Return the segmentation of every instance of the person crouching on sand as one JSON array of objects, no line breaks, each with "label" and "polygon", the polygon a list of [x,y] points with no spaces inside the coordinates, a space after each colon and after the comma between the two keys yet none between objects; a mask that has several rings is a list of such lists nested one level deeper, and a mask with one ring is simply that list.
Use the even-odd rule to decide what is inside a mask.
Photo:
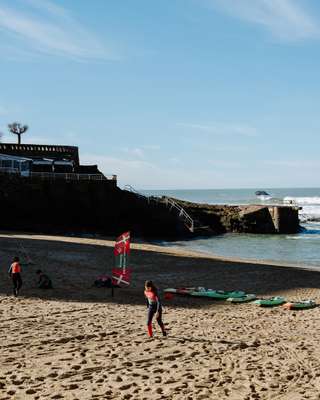
[{"label": "person crouching on sand", "polygon": [[156,318],[157,322],[161,329],[163,336],[167,335],[162,319],[162,308],[160,300],[159,301],[158,291],[152,281],[145,281],[145,289],[144,294],[147,300],[148,306],[147,328],[149,337],[153,337],[152,322],[154,316],[156,313]]},{"label": "person crouching on sand", "polygon": [[51,289],[53,288],[51,278],[50,280],[49,276],[43,273],[40,269],[36,271],[36,273],[38,276],[39,277],[38,282],[38,288],[43,289]]},{"label": "person crouching on sand", "polygon": [[8,272],[10,277],[11,277],[13,284],[13,290],[14,296],[18,296],[19,291],[22,285],[21,270],[21,266],[20,262],[19,257],[14,257],[12,264],[11,264]]}]

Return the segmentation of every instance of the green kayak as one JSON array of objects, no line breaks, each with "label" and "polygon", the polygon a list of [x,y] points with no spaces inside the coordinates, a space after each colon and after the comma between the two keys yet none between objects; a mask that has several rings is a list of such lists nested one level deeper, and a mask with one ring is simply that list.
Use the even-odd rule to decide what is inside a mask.
[{"label": "green kayak", "polygon": [[227,298],[227,301],[234,303],[242,303],[251,301],[257,298],[255,294],[247,294],[241,297],[231,297]]},{"label": "green kayak", "polygon": [[316,305],[315,301],[311,300],[301,300],[303,301],[293,302],[289,302],[284,304],[283,307],[291,310],[291,309],[295,310],[300,309],[307,309],[316,307]]},{"label": "green kayak", "polygon": [[259,299],[253,302],[256,304],[263,307],[269,307],[281,305],[285,303],[286,301],[284,297],[279,296],[275,296],[267,299]]},{"label": "green kayak", "polygon": [[197,291],[191,292],[191,295],[197,297],[208,297],[216,299],[227,299],[231,297],[232,298],[239,298],[245,296],[245,292],[241,291],[228,291],[216,290],[206,289],[208,290],[201,291]]}]

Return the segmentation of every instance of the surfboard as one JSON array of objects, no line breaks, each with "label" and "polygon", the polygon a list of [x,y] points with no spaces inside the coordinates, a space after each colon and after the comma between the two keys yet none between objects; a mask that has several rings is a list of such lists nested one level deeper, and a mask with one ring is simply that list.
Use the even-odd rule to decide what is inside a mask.
[{"label": "surfboard", "polygon": [[247,294],[243,291],[227,291],[219,290],[207,289],[203,287],[188,287],[184,288],[168,288],[164,289],[164,293],[171,293],[183,295],[188,295],[196,297],[208,297],[216,299],[222,299],[222,300],[230,298],[242,298]]},{"label": "surfboard", "polygon": [[316,305],[315,301],[311,300],[301,300],[303,301],[292,302],[288,302],[284,304],[283,305],[284,308],[292,310],[303,309],[307,309],[316,307]]},{"label": "surfboard", "polygon": [[204,291],[195,291],[191,293],[191,296],[200,297],[208,297],[216,299],[227,299],[231,297],[234,298],[239,298],[244,296],[246,292],[240,291],[230,291],[216,290],[208,289]]},{"label": "surfboard", "polygon": [[241,297],[231,297],[227,298],[227,301],[234,303],[242,303],[252,301],[257,298],[255,294],[247,294]]},{"label": "surfboard", "polygon": [[263,307],[269,307],[281,305],[286,302],[285,298],[280,296],[277,296],[273,297],[265,299],[259,299],[253,302],[256,304]]},{"label": "surfboard", "polygon": [[184,295],[189,295],[193,292],[199,289],[200,288],[192,287],[189,287],[185,288],[167,288],[163,290],[165,294],[166,293],[172,293]]}]

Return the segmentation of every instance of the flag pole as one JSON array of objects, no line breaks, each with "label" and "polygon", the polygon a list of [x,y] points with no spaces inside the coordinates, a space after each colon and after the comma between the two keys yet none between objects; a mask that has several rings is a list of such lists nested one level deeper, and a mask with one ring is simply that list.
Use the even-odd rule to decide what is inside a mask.
[{"label": "flag pole", "polygon": [[130,252],[130,232],[125,232],[116,239],[114,251],[115,258],[116,264],[112,271],[112,283],[111,287],[112,291],[112,298],[114,295],[114,287],[118,287],[123,284],[126,285],[130,285],[130,270],[127,266],[128,256]]}]

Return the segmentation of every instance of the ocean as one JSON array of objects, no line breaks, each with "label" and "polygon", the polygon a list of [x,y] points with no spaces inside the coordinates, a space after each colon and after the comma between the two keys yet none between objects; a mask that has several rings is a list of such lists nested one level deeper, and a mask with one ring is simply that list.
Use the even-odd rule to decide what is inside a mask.
[{"label": "ocean", "polygon": [[[163,195],[198,203],[238,205],[245,204],[269,204],[282,203],[287,204],[291,202],[301,207],[299,213],[301,232],[297,234],[270,235],[230,233],[209,238],[196,238],[192,240],[160,243],[166,246],[179,246],[219,256],[249,260],[260,260],[277,263],[305,266],[320,267],[320,188],[257,188],[251,189],[172,190],[140,191],[146,195],[161,196]],[[264,190],[270,196],[256,196],[255,191]]]}]

